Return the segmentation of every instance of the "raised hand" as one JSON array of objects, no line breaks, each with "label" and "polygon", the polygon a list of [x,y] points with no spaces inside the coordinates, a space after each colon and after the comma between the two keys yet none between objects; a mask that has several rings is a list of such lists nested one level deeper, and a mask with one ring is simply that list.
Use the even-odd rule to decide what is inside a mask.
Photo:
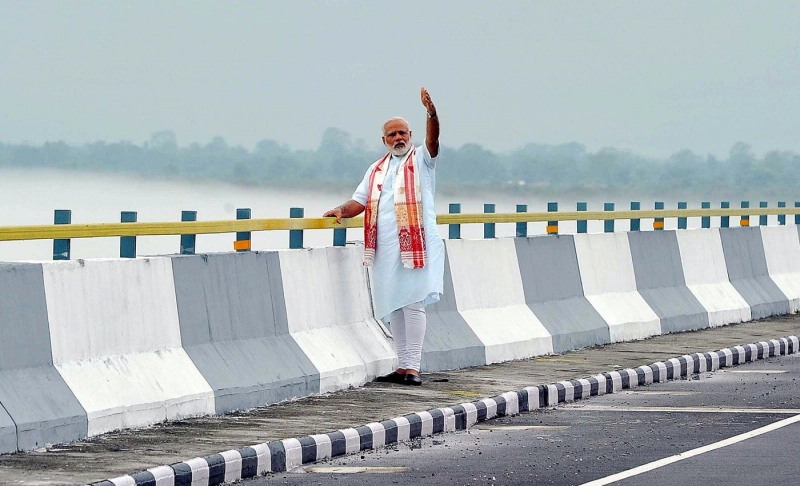
[{"label": "raised hand", "polygon": [[423,105],[426,109],[429,115],[436,115],[436,110],[435,106],[432,101],[429,93],[426,88],[422,87],[421,90],[421,100]]}]

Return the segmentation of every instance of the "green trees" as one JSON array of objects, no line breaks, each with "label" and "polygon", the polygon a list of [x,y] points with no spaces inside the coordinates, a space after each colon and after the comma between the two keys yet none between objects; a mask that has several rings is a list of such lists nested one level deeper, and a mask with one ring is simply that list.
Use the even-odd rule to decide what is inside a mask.
[{"label": "green trees", "polygon": [[[542,145],[530,143],[513,152],[497,153],[476,144],[466,144],[458,148],[442,146],[442,162],[438,169],[440,187],[466,185],[494,190],[514,187],[515,191],[535,191],[541,194],[587,193],[598,194],[703,194],[710,198],[716,195],[743,196],[748,193],[766,196],[772,194],[794,200],[800,186],[800,155],[787,151],[772,151],[759,158],[746,143],[735,143],[726,159],[700,155],[684,149],[661,161],[612,148],[590,152],[581,144]],[[368,147],[362,140],[354,140],[348,132],[331,127],[323,133],[319,147],[314,150],[296,150],[269,139],[259,141],[252,150],[230,145],[221,137],[215,137],[205,145],[195,143],[181,148],[173,131],[158,131],[141,145],[125,142],[97,142],[80,146],[72,146],[60,141],[37,145],[0,143],[0,167],[44,168],[128,173],[150,177],[177,179],[212,179],[252,185],[307,183],[325,184],[332,183],[351,185],[362,177],[366,168],[384,153],[383,147]]]}]

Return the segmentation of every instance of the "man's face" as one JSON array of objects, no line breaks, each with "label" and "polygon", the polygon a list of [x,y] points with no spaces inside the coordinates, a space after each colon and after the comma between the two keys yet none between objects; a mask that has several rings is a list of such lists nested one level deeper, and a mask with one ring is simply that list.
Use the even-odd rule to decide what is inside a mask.
[{"label": "man's face", "polygon": [[412,134],[407,123],[400,120],[393,120],[384,125],[384,133],[382,140],[387,149],[395,156],[403,156],[411,149],[411,138]]}]

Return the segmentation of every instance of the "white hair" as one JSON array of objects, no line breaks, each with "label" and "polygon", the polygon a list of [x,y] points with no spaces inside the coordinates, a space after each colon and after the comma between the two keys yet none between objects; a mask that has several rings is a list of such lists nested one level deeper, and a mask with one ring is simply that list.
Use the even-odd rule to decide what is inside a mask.
[{"label": "white hair", "polygon": [[382,131],[385,133],[386,128],[385,128],[390,122],[397,121],[401,121],[405,123],[408,127],[410,132],[410,129],[411,131],[410,125],[407,120],[403,118],[398,116],[399,117],[393,117],[388,119],[383,123],[382,127]]}]

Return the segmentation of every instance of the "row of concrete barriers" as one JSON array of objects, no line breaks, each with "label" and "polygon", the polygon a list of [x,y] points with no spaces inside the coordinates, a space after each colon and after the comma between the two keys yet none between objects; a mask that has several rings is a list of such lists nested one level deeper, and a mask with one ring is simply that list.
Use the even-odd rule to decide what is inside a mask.
[{"label": "row of concrete barriers", "polygon": [[[228,412],[363,384],[396,366],[389,331],[372,316],[369,275],[361,264],[361,247],[335,248],[123,259],[0,264],[0,453],[29,450],[49,444],[68,442],[118,429],[143,427],[160,421]],[[423,354],[423,371],[453,369],[561,352],[583,347],[721,325],[796,312],[800,306],[800,226],[789,226],[592,234],[507,239],[446,241],[445,293],[439,303],[428,308],[428,328]]]}]

